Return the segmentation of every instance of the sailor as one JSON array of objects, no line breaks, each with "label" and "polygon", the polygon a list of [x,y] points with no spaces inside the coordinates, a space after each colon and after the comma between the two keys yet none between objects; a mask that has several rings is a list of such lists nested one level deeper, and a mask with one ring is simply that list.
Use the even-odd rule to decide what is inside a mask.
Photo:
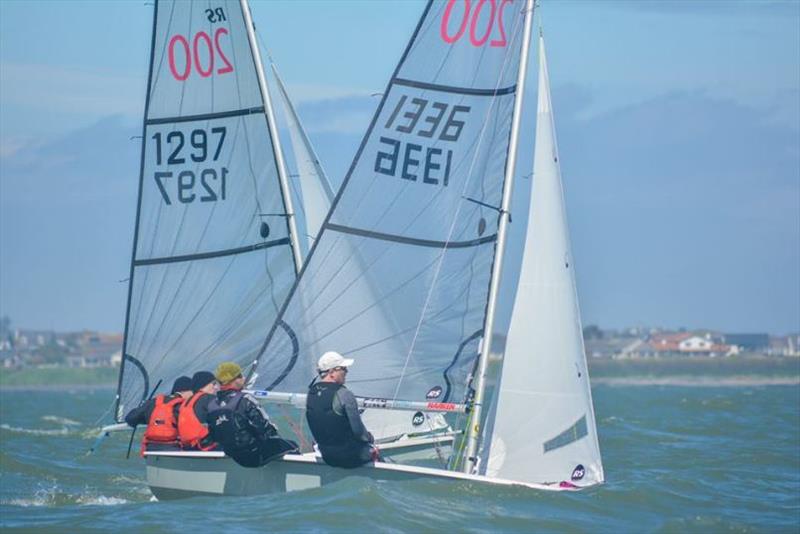
[{"label": "sailor", "polygon": [[170,395],[160,394],[130,411],[125,417],[126,423],[132,427],[142,424],[147,425],[141,444],[141,455],[147,450],[173,450],[179,448],[177,426],[177,412],[181,402],[192,395],[191,378],[182,375],[174,381]]},{"label": "sailor", "polygon": [[178,416],[178,434],[181,447],[187,450],[199,450],[206,451],[220,449],[209,435],[207,420],[209,402],[213,400],[217,389],[217,384],[214,374],[208,371],[199,371],[192,376],[192,383],[193,395],[181,404]]},{"label": "sailor", "polygon": [[349,366],[354,363],[354,359],[345,359],[337,352],[327,352],[319,358],[317,368],[320,379],[309,387],[306,409],[307,421],[324,461],[331,466],[353,468],[379,459],[378,449],[373,446],[374,439],[364,426],[360,417],[355,396],[344,385]]},{"label": "sailor", "polygon": [[252,396],[242,391],[245,383],[240,366],[233,362],[223,362],[216,369],[215,376],[220,385],[220,389],[208,406],[209,413],[208,418],[212,438],[222,445],[225,454],[244,467],[259,467],[289,452],[298,452],[297,443],[279,437],[275,426],[271,424],[265,411]]}]

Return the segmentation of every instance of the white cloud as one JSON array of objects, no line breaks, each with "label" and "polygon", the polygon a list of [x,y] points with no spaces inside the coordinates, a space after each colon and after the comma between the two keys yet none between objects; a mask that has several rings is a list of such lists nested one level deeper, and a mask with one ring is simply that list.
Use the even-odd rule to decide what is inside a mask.
[{"label": "white cloud", "polygon": [[[143,105],[145,81],[142,76],[124,75],[102,70],[64,67],[55,67],[47,65],[2,62],[0,66],[0,87],[2,91],[2,99],[0,103],[4,113],[11,109],[20,108],[42,112],[80,114],[94,119],[113,114],[141,116]],[[6,128],[13,129],[13,125],[5,124]]]}]

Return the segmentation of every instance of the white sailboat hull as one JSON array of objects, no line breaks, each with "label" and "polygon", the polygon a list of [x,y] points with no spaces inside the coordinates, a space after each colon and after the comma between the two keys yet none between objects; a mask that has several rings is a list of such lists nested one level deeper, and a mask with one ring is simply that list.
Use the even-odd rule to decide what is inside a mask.
[{"label": "white sailboat hull", "polygon": [[146,454],[146,471],[147,481],[154,496],[159,500],[169,500],[200,496],[244,496],[294,491],[321,487],[352,476],[384,481],[401,481],[426,479],[524,487],[534,489],[552,490],[579,489],[574,487],[520,483],[513,481],[423,467],[377,462],[353,469],[345,469],[328,466],[314,453],[299,455],[288,455],[261,468],[247,468],[240,466],[220,452],[153,452]]}]

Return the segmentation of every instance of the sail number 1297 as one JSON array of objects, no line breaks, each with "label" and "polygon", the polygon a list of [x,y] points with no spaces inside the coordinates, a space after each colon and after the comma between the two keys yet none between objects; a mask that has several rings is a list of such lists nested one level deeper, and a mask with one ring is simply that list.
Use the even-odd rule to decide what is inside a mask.
[{"label": "sail number 1297", "polygon": [[[203,169],[199,164],[194,169],[164,170],[155,171],[153,177],[165,204],[170,205],[175,201],[185,204],[195,202],[213,202],[226,199],[226,181],[229,170],[225,167],[210,166]],[[154,142],[156,166],[182,166],[188,162],[193,162],[198,164],[217,161],[221,153],[227,131],[226,127],[215,127],[210,129],[210,135],[205,129],[194,129],[188,135],[179,130],[167,132],[157,132],[150,137]]]}]

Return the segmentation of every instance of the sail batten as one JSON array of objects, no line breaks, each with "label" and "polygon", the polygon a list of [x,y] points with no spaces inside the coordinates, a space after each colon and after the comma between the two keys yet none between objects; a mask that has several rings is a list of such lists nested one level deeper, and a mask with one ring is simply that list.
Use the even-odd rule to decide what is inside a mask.
[{"label": "sail batten", "polygon": [[394,78],[391,83],[394,85],[410,87],[446,93],[453,93],[462,95],[477,96],[487,96],[492,97],[510,94],[516,92],[516,85],[497,89],[471,88],[429,83],[422,81],[399,78]]}]

